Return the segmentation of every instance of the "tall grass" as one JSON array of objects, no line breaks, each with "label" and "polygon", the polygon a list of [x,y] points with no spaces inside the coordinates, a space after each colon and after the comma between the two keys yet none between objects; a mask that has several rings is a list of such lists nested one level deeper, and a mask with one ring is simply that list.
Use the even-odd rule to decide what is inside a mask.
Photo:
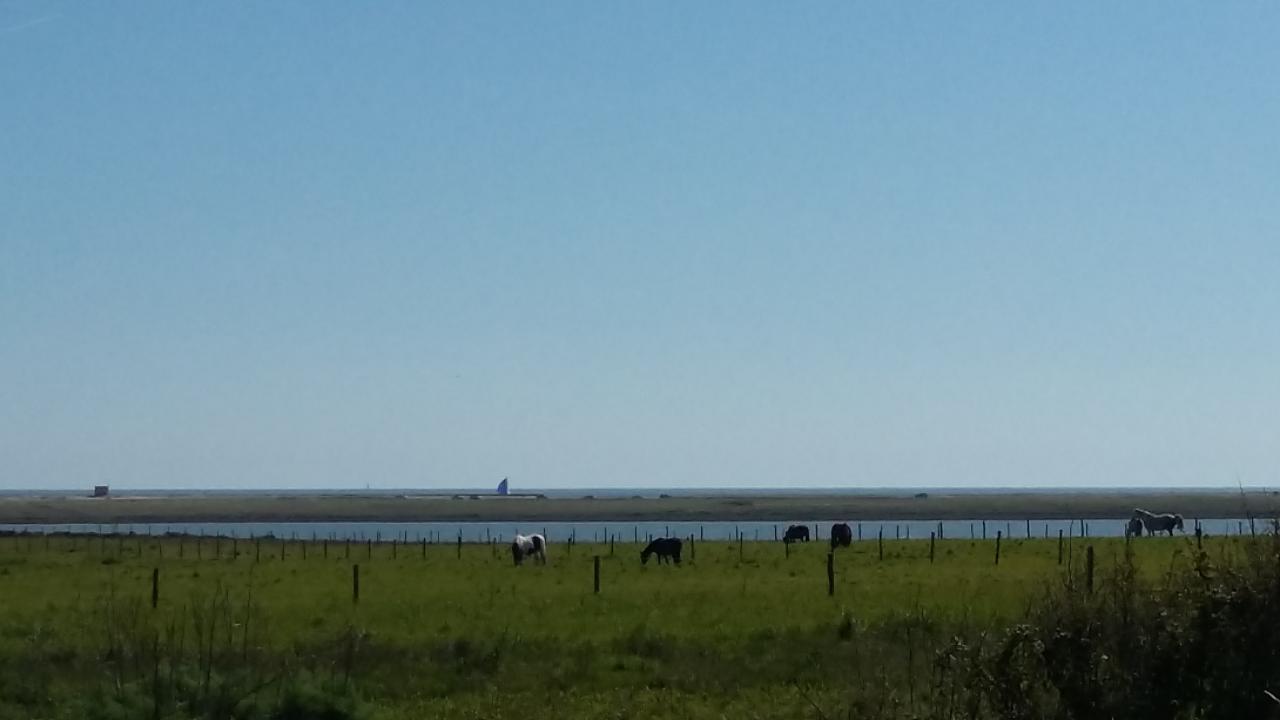
[{"label": "tall grass", "polygon": [[[253,556],[215,559],[155,550],[140,557],[106,546],[0,547],[0,718],[352,718],[481,717],[1007,718],[1280,718],[1265,691],[1280,689],[1280,546],[1268,537],[1208,541],[1203,553],[1189,539],[1099,540],[1096,592],[1086,593],[1081,562],[1058,568],[1055,541],[1007,541],[995,567],[989,542],[944,541],[930,566],[926,541],[887,542],[883,563],[872,543],[839,555],[837,597],[825,596],[825,550],[749,543],[741,559],[736,545],[707,543],[684,568],[641,568],[631,546],[606,559],[604,593],[590,592],[590,547],[556,553],[548,568],[516,568],[486,547],[467,547],[460,561],[453,550],[362,559],[362,601],[351,603],[348,561],[339,557],[252,561]],[[162,568],[161,603],[149,607],[151,566]]]}]

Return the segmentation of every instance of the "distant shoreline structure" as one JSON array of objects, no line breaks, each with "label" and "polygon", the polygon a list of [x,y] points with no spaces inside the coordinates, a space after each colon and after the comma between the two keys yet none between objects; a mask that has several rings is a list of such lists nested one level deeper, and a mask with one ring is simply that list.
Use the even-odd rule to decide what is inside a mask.
[{"label": "distant shoreline structure", "polygon": [[0,496],[0,523],[250,522],[369,521],[385,522],[610,521],[785,521],[797,518],[827,517],[848,520],[946,520],[980,518],[1017,521],[1047,519],[1128,518],[1136,506],[1194,517],[1252,517],[1267,520],[1280,516],[1280,493],[1268,490],[1231,491],[1144,490],[1125,492],[1003,492],[967,493],[942,490],[899,490],[878,494],[764,494],[756,492],[699,495],[671,490],[652,495],[595,495],[578,491],[568,497],[535,492],[507,495],[470,490],[355,494],[283,492],[182,494],[176,495],[117,493],[114,488],[109,498],[91,498],[81,493]]},{"label": "distant shoreline structure", "polygon": [[[1143,495],[1240,493],[1241,487],[1234,485],[1202,486],[944,486],[726,486],[532,487],[520,493],[508,492],[509,497],[536,496],[557,499],[581,498],[688,497],[718,497],[895,496],[910,497],[923,493],[927,495]],[[496,496],[502,494],[474,487],[341,487],[277,487],[255,488],[225,487],[181,488],[171,487],[135,487],[111,485],[109,497],[270,496],[340,497],[410,497]],[[61,497],[71,495],[85,495],[93,486],[0,489],[0,497]],[[1280,486],[1244,485],[1243,491],[1251,494],[1280,491]]]}]

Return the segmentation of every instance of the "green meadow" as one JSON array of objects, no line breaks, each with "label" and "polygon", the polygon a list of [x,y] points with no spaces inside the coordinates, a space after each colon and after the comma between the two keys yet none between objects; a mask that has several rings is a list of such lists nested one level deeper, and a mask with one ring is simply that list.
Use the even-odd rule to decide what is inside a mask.
[{"label": "green meadow", "polygon": [[[1078,539],[1060,545],[1056,539],[1004,540],[997,565],[995,540],[939,540],[930,561],[930,540],[886,540],[857,542],[834,553],[834,594],[828,594],[827,543],[687,542],[682,566],[641,564],[637,544],[552,544],[547,565],[514,566],[505,546],[294,542],[130,537],[102,539],[64,536],[0,537],[0,718],[233,718],[608,717],[737,718],[921,716],[936,700],[938,658],[959,642],[973,642],[1025,621],[1030,608],[1052,594],[1086,594],[1086,546],[1094,548],[1096,592],[1102,593],[1121,564],[1151,582],[1189,572],[1197,552],[1194,538]],[[1225,557],[1237,552],[1244,538],[1207,538],[1205,551]],[[593,591],[598,556],[600,591]]]}]

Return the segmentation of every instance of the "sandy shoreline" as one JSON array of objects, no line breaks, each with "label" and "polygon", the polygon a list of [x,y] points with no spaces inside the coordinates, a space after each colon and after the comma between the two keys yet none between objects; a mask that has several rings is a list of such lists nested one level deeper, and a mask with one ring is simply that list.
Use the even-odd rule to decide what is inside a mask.
[{"label": "sandy shoreline", "polygon": [[0,499],[0,524],[365,521],[372,522],[626,521],[783,521],[791,519],[905,520],[1125,518],[1138,506],[1161,512],[1178,512],[1189,518],[1280,517],[1280,494],[1269,492],[1228,492],[1217,493],[1166,491],[1125,494],[1073,493],[931,494],[924,498],[906,495],[850,496],[846,495],[673,497],[667,498],[480,498],[368,496],[298,495],[279,496],[229,495],[186,497],[128,497],[97,499],[78,497],[13,497]]}]

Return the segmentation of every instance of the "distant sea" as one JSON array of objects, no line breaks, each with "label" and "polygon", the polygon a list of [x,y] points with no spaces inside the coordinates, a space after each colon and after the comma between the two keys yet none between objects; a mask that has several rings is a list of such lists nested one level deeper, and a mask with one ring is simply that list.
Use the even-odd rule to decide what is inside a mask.
[{"label": "distant sea", "polygon": [[[1107,494],[1220,493],[1240,490],[1237,486],[1198,487],[1117,486],[1095,487],[958,487],[951,486],[923,487],[681,487],[524,488],[513,485],[512,494],[540,494],[552,498],[580,498],[589,496],[598,498],[657,497],[664,495],[676,497],[837,495],[856,496],[908,496],[920,493],[947,495],[981,495],[1019,493],[1032,494]],[[483,495],[495,493],[495,487],[445,488],[286,488],[144,489],[110,486],[113,497],[180,497],[261,495],[265,496],[356,496],[455,495]],[[0,497],[61,496],[88,494],[91,486],[82,489],[74,488],[0,490]],[[1261,486],[1245,486],[1246,491],[1256,492],[1272,490]]]}]

